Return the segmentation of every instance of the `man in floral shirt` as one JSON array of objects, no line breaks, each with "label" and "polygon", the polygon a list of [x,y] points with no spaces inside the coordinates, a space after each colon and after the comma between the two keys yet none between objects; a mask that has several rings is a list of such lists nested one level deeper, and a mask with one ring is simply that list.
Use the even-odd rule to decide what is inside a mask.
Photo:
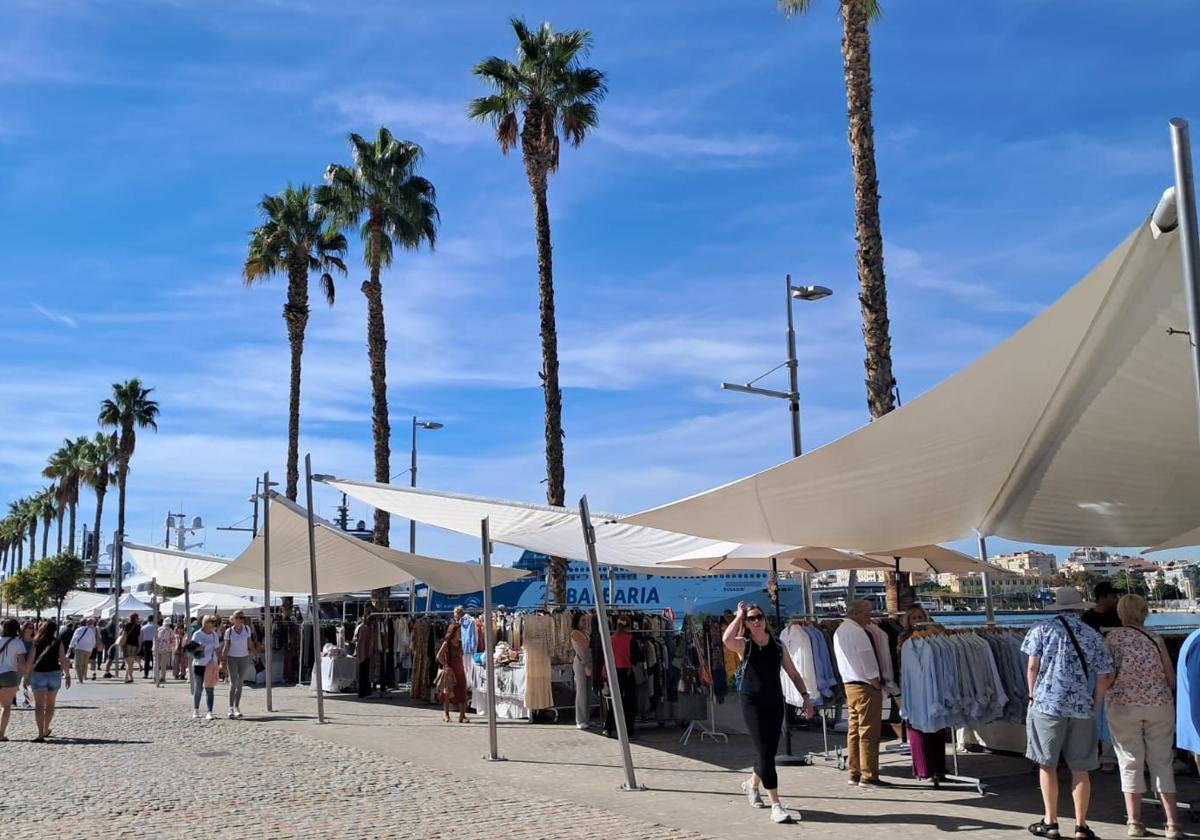
[{"label": "man in floral shirt", "polygon": [[1086,821],[1090,797],[1090,771],[1098,767],[1098,736],[1096,715],[1112,677],[1114,666],[1100,634],[1082,622],[1080,614],[1090,606],[1073,587],[1063,587],[1056,590],[1054,603],[1049,609],[1060,611],[1057,617],[1039,623],[1028,631],[1021,650],[1029,656],[1028,674],[1030,705],[1027,720],[1027,757],[1039,765],[1040,784],[1045,812],[1041,820],[1028,828],[1036,836],[1055,838],[1060,837],[1057,824],[1058,794],[1057,766],[1061,756],[1072,772],[1072,798],[1075,806],[1076,836],[1080,840],[1092,840],[1095,836]]}]

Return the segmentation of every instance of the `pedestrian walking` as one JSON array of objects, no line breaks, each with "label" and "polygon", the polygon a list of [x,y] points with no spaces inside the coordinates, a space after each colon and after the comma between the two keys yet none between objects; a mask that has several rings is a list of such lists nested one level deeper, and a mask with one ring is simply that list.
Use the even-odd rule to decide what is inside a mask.
[{"label": "pedestrian walking", "polygon": [[196,720],[200,718],[200,699],[203,692],[206,698],[207,712],[206,719],[210,721],[214,720],[214,693],[219,667],[219,638],[214,629],[217,623],[216,616],[204,616],[199,630],[192,633],[193,693],[193,711],[192,718]]},{"label": "pedestrian walking", "polygon": [[154,645],[160,616],[150,616],[140,628],[140,653],[142,661],[144,679],[148,679],[154,666]]},{"label": "pedestrian walking", "polygon": [[27,659],[25,668],[22,675],[22,696],[21,707],[25,709],[30,710],[34,708],[31,695],[30,675],[32,660],[27,657],[32,657],[33,647],[33,641],[36,629],[36,625],[31,621],[25,621],[21,627],[21,640],[24,646]]},{"label": "pedestrian walking", "polygon": [[847,746],[849,783],[860,787],[889,786],[879,776],[879,751],[882,711],[882,689],[880,668],[873,643],[865,628],[870,622],[870,603],[864,600],[852,600],[846,605],[847,617],[838,627],[834,635],[834,648],[837,665],[845,686],[847,711]]},{"label": "pedestrian walking", "polygon": [[750,779],[742,783],[741,787],[753,807],[764,808],[760,788],[766,789],[770,803],[772,822],[790,823],[794,819],[780,801],[775,757],[784,719],[785,703],[781,680],[781,671],[790,679],[803,699],[803,714],[812,718],[813,708],[803,680],[790,657],[767,627],[765,613],[757,604],[740,602],[735,616],[723,633],[723,644],[739,658],[736,681],[745,723],[756,749],[756,759]]},{"label": "pedestrian walking", "polygon": [[137,659],[140,652],[141,642],[141,624],[135,612],[124,625],[121,639],[119,641],[125,661],[125,682],[130,683],[134,682],[133,674]]},{"label": "pedestrian walking", "polygon": [[74,663],[77,682],[81,683],[86,680],[88,667],[99,644],[94,618],[82,621],[71,637],[68,647],[69,654]]},{"label": "pedestrian walking", "polygon": [[101,622],[100,629],[101,642],[103,649],[103,659],[104,671],[103,678],[108,679],[113,678],[112,668],[116,661],[118,650],[117,642],[118,632],[115,620],[105,619]]},{"label": "pedestrian walking", "polygon": [[1057,767],[1061,758],[1072,772],[1072,796],[1075,812],[1075,837],[1079,840],[1095,840],[1096,836],[1086,822],[1090,801],[1090,772],[1099,766],[1097,714],[1111,681],[1113,661],[1100,634],[1082,621],[1080,613],[1092,606],[1072,586],[1055,589],[1055,601],[1048,609],[1060,612],[1056,618],[1036,623],[1027,633],[1020,649],[1029,657],[1027,675],[1031,703],[1027,718],[1027,757],[1039,765],[1039,777],[1044,809],[1041,819],[1027,828],[1034,836],[1059,838],[1058,818],[1059,789]]},{"label": "pedestrian walking", "polygon": [[20,636],[21,626],[16,618],[5,619],[0,629],[0,743],[8,740],[6,734],[17,691],[27,667],[27,650]]},{"label": "pedestrian walking", "polygon": [[185,620],[180,621],[175,627],[174,648],[174,675],[177,680],[187,679],[188,658],[185,648],[189,635]]},{"label": "pedestrian walking", "polygon": [[257,650],[252,631],[246,622],[243,611],[239,610],[232,613],[232,623],[223,636],[224,641],[221,656],[229,676],[229,711],[228,715],[230,719],[241,719],[240,703],[242,695],[244,682],[247,678],[253,679],[255,672],[251,657]]},{"label": "pedestrian walking", "polygon": [[1163,807],[1166,824],[1165,836],[1172,840],[1183,837],[1178,814],[1173,764],[1175,741],[1175,713],[1174,704],[1175,670],[1162,638],[1143,629],[1149,608],[1147,602],[1138,595],[1125,595],[1118,600],[1116,611],[1124,626],[1110,631],[1103,640],[1113,660],[1114,677],[1105,699],[1109,725],[1118,764],[1127,813],[1128,835],[1132,837],[1148,836],[1141,815],[1142,795],[1146,789],[1144,771],[1148,767]]},{"label": "pedestrian walking", "polygon": [[592,688],[593,660],[590,645],[591,613],[578,613],[572,618],[573,628],[570,636],[573,652],[573,673],[575,692],[575,716],[577,728],[584,731],[590,727]]},{"label": "pedestrian walking", "polygon": [[169,670],[173,669],[175,658],[176,635],[172,620],[165,620],[157,630],[154,655],[155,659],[155,684],[165,681]]},{"label": "pedestrian walking", "polygon": [[443,721],[449,724],[451,704],[455,705],[459,711],[458,723],[469,723],[466,711],[466,682],[461,635],[462,629],[460,623],[465,611],[461,606],[456,606],[453,613],[453,620],[448,624],[445,635],[436,655],[436,660],[440,668],[437,681],[443,708]]},{"label": "pedestrian walking", "polygon": [[64,681],[69,690],[71,684],[70,663],[65,654],[65,647],[59,638],[57,622],[48,619],[39,629],[34,638],[30,683],[33,692],[38,735],[33,742],[43,742],[50,737],[57,695]]},{"label": "pedestrian walking", "polygon": [[356,683],[357,697],[365,698],[370,696],[371,686],[371,662],[375,649],[375,634],[369,610],[364,612],[353,634],[354,654],[357,669],[356,676]]}]

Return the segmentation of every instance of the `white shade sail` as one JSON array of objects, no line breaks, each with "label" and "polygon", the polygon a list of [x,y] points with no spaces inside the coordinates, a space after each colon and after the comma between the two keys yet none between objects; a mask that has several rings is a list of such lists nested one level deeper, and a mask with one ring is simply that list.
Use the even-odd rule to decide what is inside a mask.
[{"label": "white shade sail", "polygon": [[[587,558],[578,511],[562,508],[416,488],[401,487],[321,475],[319,480],[369,505],[408,519],[478,538],[482,517],[489,517],[489,532],[493,541],[556,557],[580,560]],[[704,570],[665,566],[647,569],[665,560],[714,545],[718,541],[617,522],[617,515],[593,513],[591,517],[595,530],[597,558],[600,564],[670,576],[688,576],[705,574]]]},{"label": "white shade sail", "polygon": [[974,573],[986,573],[994,575],[1008,575],[1013,573],[1003,568],[940,545],[929,545],[908,548],[869,552],[868,556],[877,558],[892,568],[896,568],[898,558],[900,572],[935,574],[953,573],[959,575]]},{"label": "white shade sail", "polygon": [[662,565],[691,567],[715,571],[735,571],[770,570],[773,557],[782,571],[795,570],[807,572],[820,572],[843,569],[892,569],[893,565],[852,553],[829,548],[804,546],[761,545],[722,542],[662,561]]},{"label": "white shade sail", "polygon": [[[149,581],[152,577],[159,585],[177,589],[184,589],[184,570],[188,575],[190,588],[195,590],[199,582],[204,581],[204,591],[242,597],[262,595],[262,588],[222,585],[206,581],[209,577],[224,568],[232,562],[229,558],[219,557],[133,543],[125,543],[124,548],[125,557],[135,563]],[[283,591],[276,589],[273,584],[272,595],[290,596],[303,595],[305,591]]]},{"label": "white shade sail", "polygon": [[[319,594],[340,594],[393,586],[419,579],[437,591],[452,594],[475,592],[483,588],[483,566],[416,555],[362,541],[320,518],[314,516],[318,587]],[[310,572],[307,515],[305,509],[273,493],[270,514],[270,553],[272,590],[303,592],[310,588]],[[204,586],[213,583],[261,589],[263,584],[263,535],[261,530],[250,545],[232,562],[204,580]],[[523,577],[526,573],[520,570],[496,567],[492,571],[493,586]]]},{"label": "white shade sail", "polygon": [[1200,460],[1188,338],[1167,331],[1188,329],[1177,230],[1155,238],[1147,221],[1059,300],[1006,341],[956,375],[911,402],[843,438],[799,458],[707,492],[626,518],[624,522],[725,540],[845,546],[913,546],[960,539],[974,531],[1015,540],[1060,545],[1146,546],[1200,525]]},{"label": "white shade sail", "polygon": [[186,604],[184,596],[179,596],[164,602],[160,606],[160,610],[164,616],[186,616],[186,608],[190,605],[192,615],[216,614],[227,616],[238,610],[245,612],[248,617],[260,616],[261,612],[261,604],[237,596],[219,592],[196,592],[191,594]]}]

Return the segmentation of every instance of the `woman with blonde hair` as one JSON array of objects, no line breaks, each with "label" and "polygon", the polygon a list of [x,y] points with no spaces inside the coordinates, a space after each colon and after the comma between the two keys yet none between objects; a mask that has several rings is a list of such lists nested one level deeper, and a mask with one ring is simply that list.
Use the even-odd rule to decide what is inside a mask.
[{"label": "woman with blonde hair", "polygon": [[1125,595],[1117,602],[1117,613],[1123,626],[1108,632],[1104,642],[1114,661],[1115,677],[1106,697],[1108,722],[1118,763],[1127,813],[1128,837],[1148,836],[1141,817],[1141,797],[1145,789],[1144,770],[1148,768],[1160,795],[1167,823],[1165,835],[1168,839],[1184,837],[1179,824],[1173,767],[1175,724],[1174,696],[1175,672],[1163,640],[1143,629],[1148,610],[1147,601],[1136,595]]},{"label": "woman with blonde hair", "polygon": [[229,675],[229,719],[241,719],[240,702],[242,696],[244,680],[248,678],[253,679],[255,673],[250,657],[257,651],[252,631],[246,622],[244,612],[238,609],[231,615],[232,623],[223,634],[224,644],[221,655]]},{"label": "woman with blonde hair", "polygon": [[192,634],[190,648],[193,664],[193,720],[200,720],[199,711],[201,694],[205,694],[207,709],[206,720],[215,720],[214,710],[214,694],[219,668],[219,638],[215,630],[217,622],[216,616],[208,615],[203,618],[200,628]]}]

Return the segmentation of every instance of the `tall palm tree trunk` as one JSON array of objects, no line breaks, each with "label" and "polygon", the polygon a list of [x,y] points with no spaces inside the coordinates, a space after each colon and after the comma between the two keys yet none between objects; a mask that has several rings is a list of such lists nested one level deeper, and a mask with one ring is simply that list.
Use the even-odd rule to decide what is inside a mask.
[{"label": "tall palm tree trunk", "polygon": [[36,548],[36,540],[38,523],[35,517],[30,524],[29,536],[30,548],[30,563],[34,563]]},{"label": "tall palm tree trunk", "polygon": [[17,547],[17,570],[19,571],[24,568],[23,541],[18,534]]},{"label": "tall palm tree trunk", "polygon": [[101,480],[95,490],[96,498],[96,511],[94,520],[93,539],[93,551],[91,559],[90,580],[90,590],[95,593],[97,582],[97,571],[102,537],[101,532],[103,507],[106,494],[107,474],[102,473]]},{"label": "tall palm tree trunk", "polygon": [[307,265],[294,265],[289,266],[289,282],[288,297],[283,314],[288,334],[290,353],[290,373],[287,462],[286,471],[286,495],[289,500],[295,501],[298,494],[298,447],[300,411],[301,367],[304,339],[309,312],[307,301]]},{"label": "tall palm tree trunk", "polygon": [[[386,352],[387,344],[380,275],[381,263],[382,222],[374,220],[371,244],[370,278],[360,287],[367,300],[368,316],[368,350],[372,395],[372,424],[374,451],[375,481],[388,484],[390,476],[390,428],[386,387]],[[377,508],[374,513],[373,543],[383,546],[389,545],[390,518],[387,511]],[[372,591],[372,600],[377,608],[384,608],[391,591],[386,587]]]},{"label": "tall palm tree trunk", "polygon": [[56,552],[57,553],[61,554],[62,550],[63,536],[64,512],[64,506],[59,505],[57,512],[57,529]]},{"label": "tall palm tree trunk", "polygon": [[43,524],[42,547],[42,556],[46,558],[48,550],[48,542],[50,525],[51,519],[44,519],[42,523]]},{"label": "tall palm tree trunk", "polygon": [[68,553],[75,554],[75,549],[76,516],[77,512],[77,501],[70,501],[69,513]]},{"label": "tall palm tree trunk", "polygon": [[[893,375],[877,179],[872,114],[872,87],[868,19],[862,0],[840,0],[843,29],[842,47],[848,108],[849,140],[852,155],[855,201],[856,260],[860,286],[859,295],[865,351],[866,386],[868,407],[873,420],[895,409],[895,380]],[[913,589],[909,574],[890,572],[886,588],[888,611],[899,612],[913,603]]]},{"label": "tall palm tree trunk", "polygon": [[[120,592],[114,589],[118,575],[117,569],[122,568],[124,542],[123,537],[125,529],[126,486],[128,469],[128,461],[126,456],[120,456],[118,460],[118,497],[117,526],[116,533],[122,537],[114,540],[114,551],[110,573],[110,591],[116,592],[116,598],[120,598]],[[119,447],[120,451],[125,451],[124,440]],[[124,438],[124,430],[121,435]]]},{"label": "tall palm tree trunk", "polygon": [[[544,142],[536,142],[535,137],[543,134],[540,119],[530,119],[528,114],[523,133],[529,135],[523,143],[525,162],[533,200],[538,257],[540,330],[543,365],[541,373],[544,396],[544,439],[547,481],[547,501],[549,505],[562,506],[565,500],[565,481],[562,416],[562,400],[560,386],[553,275],[551,231],[547,201],[547,178],[551,161]],[[548,571],[548,586],[558,604],[566,604],[566,582],[567,560],[551,556]]]}]

